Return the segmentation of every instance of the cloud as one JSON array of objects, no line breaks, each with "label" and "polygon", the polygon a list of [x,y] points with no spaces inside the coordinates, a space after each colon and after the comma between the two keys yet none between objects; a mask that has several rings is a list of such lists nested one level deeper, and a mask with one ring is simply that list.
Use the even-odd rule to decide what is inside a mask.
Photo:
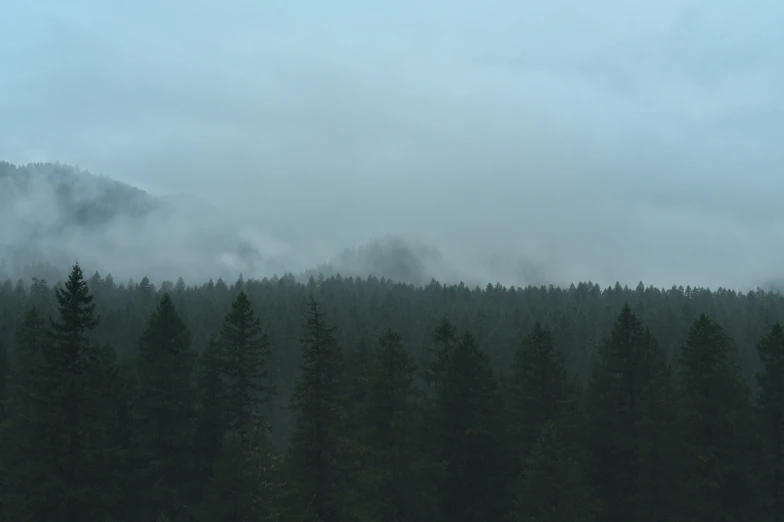
[{"label": "cloud", "polygon": [[0,157],[10,161],[58,160],[106,174],[157,193],[190,193],[215,203],[309,259],[328,259],[334,253],[388,233],[431,245],[467,273],[524,279],[488,259],[528,262],[556,284],[580,280],[749,286],[778,273],[777,227],[784,217],[778,201],[784,187],[782,96],[784,38],[780,31],[784,8],[771,0],[750,5],[667,1],[643,6],[615,0],[589,4],[566,0],[535,4],[493,1],[481,6],[467,2],[397,3],[383,6],[357,2],[229,2],[222,6],[206,2],[136,2],[121,6],[83,1],[18,3],[0,25],[11,44],[0,50],[12,73],[0,81]]}]

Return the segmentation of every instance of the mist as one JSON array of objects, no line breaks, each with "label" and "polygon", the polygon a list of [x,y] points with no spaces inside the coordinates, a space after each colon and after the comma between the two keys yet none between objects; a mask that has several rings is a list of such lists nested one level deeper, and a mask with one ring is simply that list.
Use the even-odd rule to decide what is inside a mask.
[{"label": "mist", "polygon": [[[75,251],[92,269],[137,277],[204,279],[303,271],[331,262],[343,271],[370,272],[409,279],[514,284],[612,283],[750,288],[781,278],[784,135],[783,5],[661,1],[644,7],[610,0],[588,4],[567,0],[532,6],[492,0],[483,7],[461,2],[376,6],[355,2],[228,2],[224,5],[176,1],[161,5],[145,0],[121,6],[84,1],[12,3],[0,25],[8,43],[0,47],[0,58],[12,73],[0,77],[0,159],[17,164],[59,161],[141,188],[157,199],[154,208],[132,217],[121,215],[102,225],[97,241],[79,226],[35,241],[45,255],[68,257]],[[1,210],[0,244],[18,244],[28,237],[29,209],[51,229],[63,220],[42,185]]]}]

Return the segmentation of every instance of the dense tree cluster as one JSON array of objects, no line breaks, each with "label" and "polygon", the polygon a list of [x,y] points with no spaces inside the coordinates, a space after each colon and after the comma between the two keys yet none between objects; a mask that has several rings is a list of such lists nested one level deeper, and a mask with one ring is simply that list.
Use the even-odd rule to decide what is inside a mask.
[{"label": "dense tree cluster", "polygon": [[109,275],[86,278],[77,264],[66,282],[49,285],[45,280],[0,285],[0,521],[132,522],[293,521],[333,522],[626,521],[783,521],[784,512],[784,298],[760,291],[741,294],[727,290],[600,287],[589,282],[568,289],[443,286],[414,287],[376,279],[317,278],[301,285],[290,276],[260,281],[215,282],[189,287],[181,280],[156,288],[147,278],[118,285]]}]

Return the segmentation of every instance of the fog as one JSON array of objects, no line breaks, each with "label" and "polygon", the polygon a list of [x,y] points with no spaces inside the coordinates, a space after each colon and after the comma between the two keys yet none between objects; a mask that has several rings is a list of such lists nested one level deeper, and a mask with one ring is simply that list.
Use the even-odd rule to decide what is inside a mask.
[{"label": "fog", "polygon": [[[159,195],[188,195],[175,214],[155,214],[105,231],[109,245],[71,239],[74,249],[88,243],[101,270],[169,274],[177,264],[197,279],[212,270],[240,271],[250,265],[216,255],[222,230],[264,258],[251,266],[259,273],[304,270],[376,239],[399,256],[400,245],[422,265],[420,275],[479,283],[560,284],[583,281],[749,288],[782,277],[784,133],[784,5],[779,2],[662,2],[640,5],[620,1],[484,2],[398,2],[388,5],[357,2],[136,2],[124,4],[86,1],[11,1],[0,18],[4,42],[0,47],[0,159],[14,163],[57,161],[99,173]],[[26,233],[5,206],[0,244]],[[375,262],[361,261],[357,271],[376,270]]]}]

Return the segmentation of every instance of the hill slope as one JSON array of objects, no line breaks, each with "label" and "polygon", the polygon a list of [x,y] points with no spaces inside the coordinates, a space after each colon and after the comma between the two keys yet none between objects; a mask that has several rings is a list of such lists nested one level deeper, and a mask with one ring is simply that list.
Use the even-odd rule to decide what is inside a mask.
[{"label": "hill slope", "polygon": [[112,269],[114,277],[124,278],[148,276],[154,280],[173,280],[180,276],[194,282],[220,277],[231,279],[240,274],[258,278],[292,272],[304,279],[319,273],[384,277],[421,286],[433,279],[460,280],[438,250],[428,245],[411,243],[398,237],[386,236],[353,249],[346,249],[329,260],[306,258],[285,238],[272,238],[261,226],[236,219],[214,205],[189,195],[154,196],[133,186],[58,163],[39,163],[20,166],[0,161],[0,279],[42,277],[52,280],[61,277],[76,259],[87,271]]},{"label": "hill slope", "polygon": [[281,253],[281,245],[252,228],[235,221],[219,209],[197,199],[186,196],[157,197],[124,183],[59,164],[43,163],[19,166],[0,161],[0,253],[6,272],[18,272],[27,264],[44,262],[59,268],[70,266],[76,258],[86,267],[94,269],[110,266],[120,275],[137,277],[144,270],[157,279],[175,278],[180,275],[197,279],[221,276],[235,276],[241,272],[260,274],[282,270],[283,265],[272,257]]}]

